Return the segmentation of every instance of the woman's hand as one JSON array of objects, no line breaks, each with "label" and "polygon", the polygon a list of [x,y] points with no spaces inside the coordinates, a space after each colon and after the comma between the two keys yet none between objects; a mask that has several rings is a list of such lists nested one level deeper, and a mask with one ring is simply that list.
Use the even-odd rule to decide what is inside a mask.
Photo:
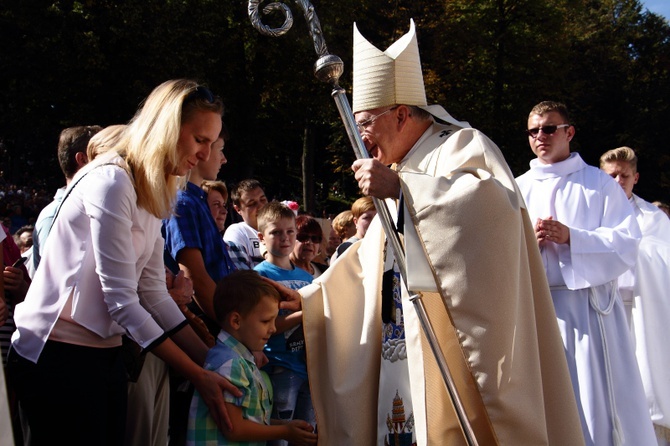
[{"label": "woman's hand", "polygon": [[242,392],[235,386],[226,379],[214,372],[203,369],[201,375],[196,379],[191,379],[191,381],[200,394],[203,400],[207,406],[212,417],[215,421],[219,430],[223,431],[232,431],[232,424],[227,410],[223,394],[225,390],[238,397],[242,396]]},{"label": "woman's hand", "polygon": [[166,282],[168,287],[168,291],[176,303],[180,306],[189,304],[192,300],[193,294],[193,284],[190,278],[185,277],[184,272],[180,270],[178,274],[168,278],[166,275]]},{"label": "woman's hand", "polygon": [[255,351],[251,353],[254,357],[254,360],[256,365],[259,369],[263,367],[269,363],[269,360],[263,351]]}]

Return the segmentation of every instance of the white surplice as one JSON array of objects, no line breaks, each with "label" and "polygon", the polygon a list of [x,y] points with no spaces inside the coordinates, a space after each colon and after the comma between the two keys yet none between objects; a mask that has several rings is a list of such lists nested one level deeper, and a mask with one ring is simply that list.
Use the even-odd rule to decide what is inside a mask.
[{"label": "white surplice", "polygon": [[654,432],[647,413],[643,387],[627,325],[623,305],[616,286],[616,279],[636,262],[640,232],[622,188],[605,173],[585,163],[577,153],[572,153],[568,159],[551,165],[543,165],[536,159],[530,162],[531,169],[516,180],[527,204],[531,220],[550,217],[568,226],[570,230],[570,245],[548,242],[540,249],[551,290],[559,326],[563,339],[574,390],[579,407],[586,445],[655,445]]},{"label": "white surplice", "polygon": [[660,444],[668,444],[670,439],[670,353],[668,346],[670,339],[667,330],[667,324],[670,319],[670,219],[657,207],[633,194],[629,200],[642,234],[636,266],[619,277],[619,288],[628,312],[631,333],[646,395],[649,410]]}]

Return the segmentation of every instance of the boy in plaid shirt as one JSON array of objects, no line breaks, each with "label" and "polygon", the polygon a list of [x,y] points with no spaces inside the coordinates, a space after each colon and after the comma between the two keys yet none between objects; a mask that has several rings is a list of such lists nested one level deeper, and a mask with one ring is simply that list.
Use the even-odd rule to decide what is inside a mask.
[{"label": "boy in plaid shirt", "polygon": [[272,404],[270,382],[264,378],[256,365],[251,351],[260,351],[276,329],[275,320],[278,314],[280,297],[276,289],[252,270],[236,271],[219,281],[214,296],[214,310],[221,329],[215,346],[209,351],[205,364],[205,369],[215,371],[239,387],[243,393],[241,398],[225,393],[226,405],[233,427],[232,431],[220,432],[197,390],[193,396],[188,421],[187,444],[204,446],[217,445],[253,445],[264,446],[267,440],[285,439],[296,445],[316,445],[317,436],[308,422],[300,420],[285,422],[270,419]]}]

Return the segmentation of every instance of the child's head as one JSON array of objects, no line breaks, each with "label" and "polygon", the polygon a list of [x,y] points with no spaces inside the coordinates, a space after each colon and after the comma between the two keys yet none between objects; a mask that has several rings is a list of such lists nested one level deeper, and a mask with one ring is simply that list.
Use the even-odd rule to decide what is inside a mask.
[{"label": "child's head", "polygon": [[340,243],[345,240],[351,237],[356,234],[356,229],[355,224],[353,220],[353,215],[351,210],[345,210],[336,216],[333,220],[332,226],[334,230],[340,239]]},{"label": "child's head", "polygon": [[356,234],[359,239],[364,237],[371,222],[376,214],[376,209],[373,201],[371,197],[368,196],[357,199],[353,204],[351,209],[354,223],[356,227]]},{"label": "child's head", "polygon": [[274,323],[279,310],[280,295],[276,289],[262,278],[257,272],[250,270],[239,270],[230,274],[219,281],[214,294],[213,302],[215,314],[218,322],[221,327],[243,344],[251,351],[261,351],[269,338],[276,330]]},{"label": "child's head", "polygon": [[272,201],[263,207],[258,213],[258,221],[259,239],[266,247],[268,255],[268,260],[272,261],[272,257],[288,257],[295,246],[297,229],[296,231],[295,215],[292,210],[280,202]]}]

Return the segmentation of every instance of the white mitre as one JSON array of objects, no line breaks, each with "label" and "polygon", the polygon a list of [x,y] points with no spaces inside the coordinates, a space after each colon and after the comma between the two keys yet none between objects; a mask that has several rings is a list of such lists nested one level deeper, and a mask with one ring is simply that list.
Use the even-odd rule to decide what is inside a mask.
[{"label": "white mitre", "polygon": [[352,112],[357,112],[391,106],[398,104],[417,106],[427,111],[439,120],[462,127],[469,127],[469,123],[456,121],[439,105],[427,105],[419,52],[414,22],[411,18],[409,32],[403,36],[383,52],[374,46],[361,35],[354,22],[353,53],[353,101]]}]

